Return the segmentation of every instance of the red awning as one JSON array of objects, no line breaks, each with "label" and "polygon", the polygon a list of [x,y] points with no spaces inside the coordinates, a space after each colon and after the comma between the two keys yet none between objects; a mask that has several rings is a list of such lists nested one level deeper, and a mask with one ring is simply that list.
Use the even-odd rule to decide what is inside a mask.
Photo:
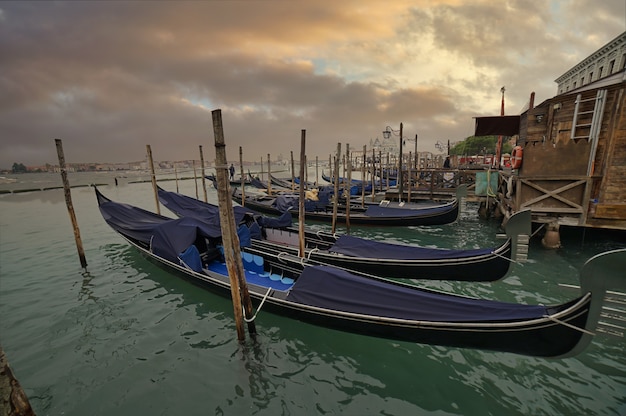
[{"label": "red awning", "polygon": [[519,134],[520,116],[516,115],[517,116],[503,116],[481,117],[476,117],[475,136],[489,136],[493,135],[512,136]]}]

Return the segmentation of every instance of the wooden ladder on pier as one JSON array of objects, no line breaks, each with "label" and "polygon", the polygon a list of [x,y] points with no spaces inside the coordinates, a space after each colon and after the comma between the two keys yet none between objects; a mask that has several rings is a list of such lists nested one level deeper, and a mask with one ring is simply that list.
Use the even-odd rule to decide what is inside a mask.
[{"label": "wooden ladder on pier", "polygon": [[573,126],[571,132],[571,140],[583,139],[592,140],[598,137],[600,129],[606,96],[606,90],[598,90],[595,98],[582,99],[582,94],[578,94],[575,102],[575,106],[573,118]]},{"label": "wooden ladder on pier", "polygon": [[588,164],[587,175],[593,174],[595,156],[597,147],[599,133],[600,133],[606,98],[607,90],[598,90],[595,98],[582,99],[582,94],[578,94],[576,99],[571,132],[571,140],[587,139],[591,144],[591,151]]}]

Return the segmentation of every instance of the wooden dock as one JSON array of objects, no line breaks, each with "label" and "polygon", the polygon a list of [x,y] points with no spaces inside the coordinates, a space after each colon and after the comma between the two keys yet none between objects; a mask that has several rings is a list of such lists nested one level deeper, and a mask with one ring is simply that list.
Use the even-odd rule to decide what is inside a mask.
[{"label": "wooden dock", "polygon": [[522,165],[510,172],[502,172],[498,195],[502,207],[507,211],[514,212],[525,209],[531,209],[534,222],[583,227],[626,230],[626,72],[622,71],[614,76],[552,98],[535,107],[531,108],[520,116],[520,123],[518,143],[523,151]]}]

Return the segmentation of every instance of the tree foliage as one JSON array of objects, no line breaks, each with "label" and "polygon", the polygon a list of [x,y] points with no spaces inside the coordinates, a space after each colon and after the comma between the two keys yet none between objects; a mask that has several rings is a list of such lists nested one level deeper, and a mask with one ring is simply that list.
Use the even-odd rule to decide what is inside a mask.
[{"label": "tree foliage", "polygon": [[26,173],[27,171],[27,169],[25,165],[21,163],[14,163],[12,167],[12,173]]},{"label": "tree foliage", "polygon": [[[450,154],[455,155],[472,155],[495,154],[498,136],[472,136],[467,138],[463,141],[458,143],[450,149]],[[503,141],[502,149],[502,153],[510,153],[512,148],[508,141]]]}]

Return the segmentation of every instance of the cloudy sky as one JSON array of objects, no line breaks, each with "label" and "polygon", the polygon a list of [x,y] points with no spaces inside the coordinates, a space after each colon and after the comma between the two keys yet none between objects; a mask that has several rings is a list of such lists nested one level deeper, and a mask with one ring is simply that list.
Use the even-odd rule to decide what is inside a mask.
[{"label": "cloudy sky", "polygon": [[288,0],[206,1],[0,2],[0,168],[10,168],[14,162],[35,165],[58,162],[54,139],[62,139],[67,162],[118,162],[144,160],[148,143],[156,160],[199,159],[198,146],[202,144],[206,161],[215,158],[211,110],[221,109],[228,157],[237,160],[240,145],[247,160],[300,154],[300,130],[306,129],[307,155],[327,160],[340,141],[360,150],[389,125],[397,130],[403,121],[405,137],[414,138],[418,133],[418,150],[437,152],[434,143],[460,140],[473,134],[475,116],[500,114],[501,86],[505,86],[505,114],[520,114],[534,90],[537,104],[557,94],[555,78],[626,30],[626,2],[622,0],[410,0]]}]

